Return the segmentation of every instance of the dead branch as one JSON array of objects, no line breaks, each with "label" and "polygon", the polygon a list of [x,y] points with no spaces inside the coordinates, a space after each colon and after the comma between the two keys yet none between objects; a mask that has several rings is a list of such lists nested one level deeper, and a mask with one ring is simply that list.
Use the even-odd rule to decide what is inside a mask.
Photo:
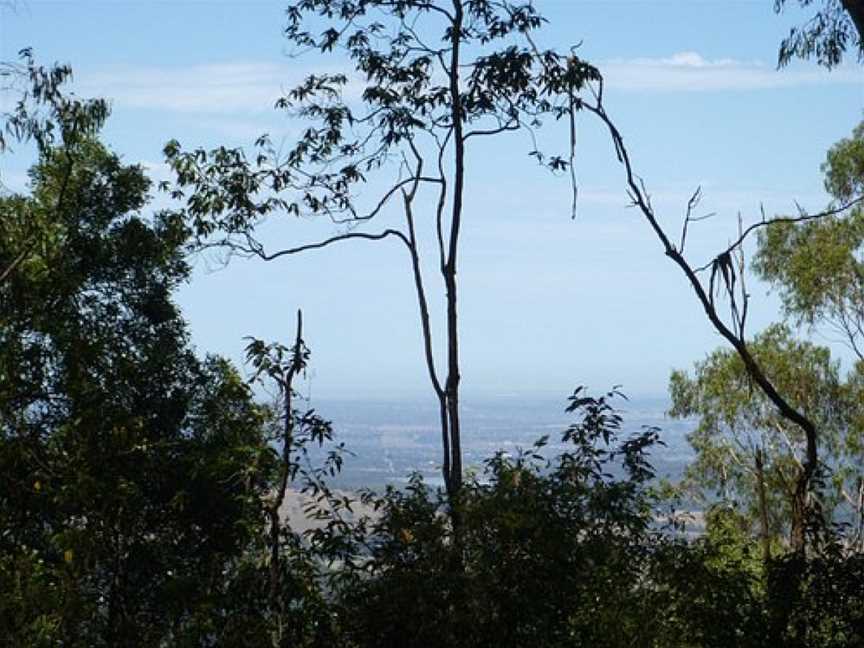
[{"label": "dead branch", "polygon": [[[811,507],[810,491],[818,471],[818,436],[815,424],[780,393],[751,353],[745,340],[743,328],[733,323],[733,329],[724,323],[718,313],[714,302],[713,293],[718,277],[723,280],[725,291],[734,298],[734,267],[732,263],[732,253],[737,246],[732,246],[715,257],[707,293],[694,269],[684,257],[681,251],[675,248],[665,231],[661,226],[651,205],[643,182],[636,176],[622,135],[608,115],[603,105],[599,101],[593,104],[583,103],[582,107],[599,118],[606,127],[611,137],[617,158],[624,168],[626,184],[634,206],[640,210],[661,244],[665,253],[683,272],[707,316],[717,332],[732,345],[744,363],[748,373],[784,418],[801,428],[806,439],[806,460],[799,478],[796,483],[793,505],[793,546],[799,550],[804,550],[806,544],[805,531],[806,521],[814,512]],[[738,237],[740,242],[755,228],[751,226]]]}]

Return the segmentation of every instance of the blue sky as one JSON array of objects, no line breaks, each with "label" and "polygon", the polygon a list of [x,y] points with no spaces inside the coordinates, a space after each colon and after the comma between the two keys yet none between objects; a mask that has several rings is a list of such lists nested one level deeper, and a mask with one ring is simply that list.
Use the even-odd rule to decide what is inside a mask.
[{"label": "blue sky", "polygon": [[[663,395],[671,369],[689,366],[720,344],[679,272],[666,260],[640,215],[626,207],[622,175],[600,125],[586,115],[580,117],[577,165],[580,187],[579,217],[571,221],[567,184],[542,173],[526,156],[531,144],[519,135],[470,150],[461,280],[463,386],[467,396],[565,395],[578,383],[602,389],[617,383],[635,395]],[[864,69],[851,62],[830,73],[804,62],[777,72],[774,65],[780,38],[806,15],[794,10],[776,17],[772,1],[594,1],[537,0],[536,5],[550,20],[541,45],[565,48],[581,40],[581,55],[598,64],[607,77],[607,109],[618,124],[664,223],[677,233],[688,196],[701,184],[705,195],[701,209],[718,215],[694,228],[688,247],[691,258],[706,260],[735,234],[739,210],[745,220],[758,218],[761,204],[769,214],[794,210],[795,201],[814,211],[826,204],[819,167],[829,145],[848,134],[862,117]],[[271,108],[281,91],[322,65],[338,68],[341,61],[286,57],[287,44],[281,37],[284,3],[238,1],[152,2],[141,0],[44,2],[31,0],[0,8],[0,58],[9,61],[21,47],[32,46],[39,61],[72,63],[78,93],[110,97],[114,109],[104,137],[127,161],[146,163],[155,179],[166,177],[160,149],[172,137],[188,147],[250,144],[262,131],[285,143],[297,135],[297,125]],[[353,243],[275,262],[235,261],[222,270],[214,259],[196,258],[194,280],[178,294],[199,350],[223,353],[239,361],[246,335],[289,341],[296,308],[303,307],[314,367],[309,387],[319,397],[412,397],[426,392],[415,299],[405,252],[394,243]],[[312,240],[333,232],[327,224],[296,220],[274,223],[265,233],[274,246]],[[751,332],[780,317],[777,300],[754,282]],[[21,157],[4,161],[3,182],[23,190],[25,162]],[[443,309],[434,320],[439,333]]]}]

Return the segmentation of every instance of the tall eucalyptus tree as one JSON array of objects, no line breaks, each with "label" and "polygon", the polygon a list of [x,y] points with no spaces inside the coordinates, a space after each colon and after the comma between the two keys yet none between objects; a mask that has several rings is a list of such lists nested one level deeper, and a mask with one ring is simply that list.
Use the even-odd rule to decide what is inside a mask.
[{"label": "tall eucalyptus tree", "polygon": [[[166,155],[177,176],[172,195],[184,201],[186,219],[193,227],[201,247],[219,246],[233,253],[271,260],[355,239],[398,241],[406,250],[418,302],[427,374],[439,404],[445,486],[452,502],[462,485],[460,403],[459,288],[460,231],[466,217],[465,198],[470,189],[466,171],[469,164],[489,164],[470,157],[470,148],[477,140],[523,131],[533,135],[545,118],[569,123],[571,137],[559,155],[545,155],[529,137],[531,153],[543,166],[562,174],[573,176],[574,115],[581,105],[576,93],[599,75],[596,69],[570,52],[566,56],[538,49],[531,36],[545,23],[530,2],[491,0],[301,0],[288,7],[285,35],[297,49],[347,57],[352,72],[313,74],[276,104],[310,123],[296,144],[281,157],[264,136],[257,141],[258,153],[252,158],[239,149],[183,150],[177,142],[168,143]],[[263,242],[258,227],[265,218],[277,215],[316,215],[331,219],[336,229],[332,237],[313,243],[272,249]],[[443,364],[434,338],[418,231],[424,221],[434,233],[436,264],[443,284],[445,325]],[[404,225],[371,231],[370,226],[394,201],[403,211]],[[357,188],[373,178],[385,188],[365,206],[358,198]],[[430,201],[418,200],[427,190],[432,192]]]}]

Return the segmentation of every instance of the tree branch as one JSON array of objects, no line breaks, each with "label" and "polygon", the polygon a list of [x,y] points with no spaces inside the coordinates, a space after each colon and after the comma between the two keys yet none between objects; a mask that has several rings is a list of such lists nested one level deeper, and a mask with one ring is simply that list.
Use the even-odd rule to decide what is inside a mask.
[{"label": "tree branch", "polygon": [[[323,241],[318,242],[281,250],[270,254],[264,252],[263,248],[254,249],[244,248],[241,245],[236,247],[256,255],[265,260],[271,260],[283,256],[291,255],[310,250],[323,248],[337,242],[353,239],[374,240],[380,240],[390,236],[395,236],[408,246],[409,242],[402,232],[392,229],[387,229],[377,234],[355,232],[351,232],[334,236]],[[232,247],[233,243],[227,246]]]},{"label": "tree branch", "polygon": [[634,204],[640,210],[661,243],[666,254],[684,273],[715,330],[731,344],[742,360],[749,374],[784,418],[795,424],[803,431],[806,441],[806,458],[801,476],[796,485],[793,526],[797,526],[794,543],[797,549],[804,549],[805,544],[804,533],[805,521],[809,512],[808,496],[818,469],[818,438],[815,424],[781,395],[751,353],[745,341],[743,329],[733,332],[719,317],[712,298],[705,290],[693,268],[674,246],[660,225],[644,191],[644,185],[637,183],[630,159],[621,134],[609,117],[601,103],[593,104],[583,103],[584,108],[598,117],[606,126],[611,136],[618,160],[624,166],[627,186]]},{"label": "tree branch", "polygon": [[715,260],[725,254],[729,254],[741,245],[750,233],[760,228],[768,226],[777,223],[798,223],[821,219],[837,215],[842,213],[857,205],[864,203],[864,195],[850,201],[838,207],[830,209],[814,214],[809,214],[805,213],[799,208],[802,214],[796,217],[776,217],[754,223],[749,226],[740,233],[737,239],[722,252],[717,255],[714,260],[695,269],[698,273],[711,267]]},{"label": "tree branch", "polygon": [[371,211],[364,215],[358,216],[352,207],[349,208],[353,215],[349,218],[339,219],[330,219],[337,224],[344,224],[352,222],[358,222],[370,220],[376,216],[394,194],[407,184],[424,182],[440,184],[441,178],[413,176],[402,180],[396,183],[388,190]]},{"label": "tree branch", "polygon": [[503,132],[519,130],[520,124],[518,120],[516,121],[510,121],[497,128],[476,130],[470,131],[463,136],[463,141],[467,141],[469,138],[477,136],[486,136],[499,134]]}]

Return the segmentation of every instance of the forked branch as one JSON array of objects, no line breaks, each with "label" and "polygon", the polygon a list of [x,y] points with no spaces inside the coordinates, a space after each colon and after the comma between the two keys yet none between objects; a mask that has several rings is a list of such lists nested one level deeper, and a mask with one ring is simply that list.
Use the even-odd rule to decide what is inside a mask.
[{"label": "forked branch", "polygon": [[609,131],[618,160],[624,166],[627,188],[634,206],[640,210],[661,243],[665,253],[684,273],[712,325],[735,349],[753,380],[784,417],[802,429],[806,440],[806,456],[800,476],[796,483],[793,507],[793,547],[798,550],[804,550],[806,544],[805,529],[810,521],[818,514],[811,492],[818,470],[818,438],[815,423],[780,393],[748,348],[743,326],[746,313],[736,315],[736,309],[733,301],[733,314],[735,321],[731,328],[721,318],[714,303],[713,292],[719,275],[730,298],[734,298],[736,269],[731,256],[754,226],[742,231],[737,239],[739,243],[730,247],[715,258],[708,290],[701,284],[697,272],[684,257],[682,252],[672,244],[669,237],[659,223],[641,180],[637,180],[623,137],[598,99],[595,104],[583,103],[582,107],[597,116]]},{"label": "forked branch", "polygon": [[715,260],[725,254],[730,254],[741,246],[752,232],[764,227],[779,223],[799,223],[823,219],[843,214],[856,206],[864,203],[864,196],[860,196],[839,206],[812,214],[808,213],[798,205],[799,216],[779,216],[767,219],[763,216],[761,220],[740,231],[738,236],[726,249],[719,253],[715,259],[695,269],[698,273],[711,267]]}]

